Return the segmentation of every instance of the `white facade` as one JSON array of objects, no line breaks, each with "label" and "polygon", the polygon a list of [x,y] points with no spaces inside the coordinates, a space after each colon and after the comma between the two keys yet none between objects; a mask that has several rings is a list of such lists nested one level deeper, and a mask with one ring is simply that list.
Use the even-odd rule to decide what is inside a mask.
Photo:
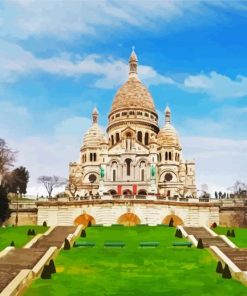
[{"label": "white facade", "polygon": [[160,129],[158,125],[158,117],[151,94],[138,78],[137,71],[137,55],[132,51],[129,63],[130,67],[129,78],[117,92],[113,101],[111,110],[108,116],[108,126],[105,135],[98,126],[98,112],[95,108],[92,114],[92,126],[86,134],[81,148],[79,161],[70,163],[69,181],[67,192],[74,197],[87,195],[91,193],[101,195],[105,193],[142,195],[147,194],[159,194],[165,196],[196,197],[195,172],[195,161],[184,161],[182,154],[182,149],[177,132],[171,123],[171,112],[168,106],[165,111],[165,125]]}]

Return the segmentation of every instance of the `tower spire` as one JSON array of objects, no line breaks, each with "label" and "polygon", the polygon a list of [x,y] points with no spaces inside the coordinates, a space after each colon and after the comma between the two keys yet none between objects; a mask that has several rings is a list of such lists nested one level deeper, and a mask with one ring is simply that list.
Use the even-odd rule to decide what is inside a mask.
[{"label": "tower spire", "polygon": [[129,61],[129,77],[137,77],[137,69],[138,61],[137,56],[134,49],[136,48],[133,46],[132,45],[132,50]]},{"label": "tower spire", "polygon": [[168,105],[165,110],[165,124],[170,124],[171,122],[171,111]]},{"label": "tower spire", "polygon": [[93,124],[98,123],[98,114],[99,114],[97,109],[96,106],[93,110],[92,114],[92,118]]}]

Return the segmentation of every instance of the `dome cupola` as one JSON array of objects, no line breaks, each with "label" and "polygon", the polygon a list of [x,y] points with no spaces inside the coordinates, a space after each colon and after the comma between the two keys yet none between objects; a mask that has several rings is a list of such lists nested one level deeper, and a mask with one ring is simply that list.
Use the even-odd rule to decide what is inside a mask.
[{"label": "dome cupola", "polygon": [[83,142],[83,148],[90,147],[99,147],[100,143],[104,141],[104,135],[100,128],[98,124],[98,113],[99,115],[97,108],[94,108],[93,112],[92,113],[92,125],[87,132],[84,137]]},{"label": "dome cupola", "polygon": [[172,126],[171,121],[171,111],[169,107],[167,106],[165,110],[165,124],[163,128],[161,128],[157,136],[157,142],[159,146],[168,147],[174,147],[178,149],[181,149],[181,147],[178,134],[175,128]]}]

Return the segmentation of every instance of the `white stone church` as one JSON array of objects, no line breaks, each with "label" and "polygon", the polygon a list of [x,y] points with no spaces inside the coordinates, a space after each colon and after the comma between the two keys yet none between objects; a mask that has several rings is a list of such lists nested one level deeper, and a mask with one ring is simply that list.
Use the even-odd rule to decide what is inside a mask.
[{"label": "white stone church", "polygon": [[182,149],[178,134],[171,122],[171,112],[168,106],[165,110],[165,122],[163,127],[158,127],[158,117],[151,94],[139,79],[137,70],[138,60],[133,49],[129,62],[129,75],[128,79],[117,92],[113,101],[108,117],[108,126],[105,134],[98,125],[98,118],[99,114],[96,108],[92,112],[92,125],[84,137],[80,152],[79,161],[70,163],[69,168],[69,182],[67,188],[69,195],[73,191],[76,196],[83,196],[92,194],[130,195],[143,195],[156,194],[165,197],[196,197],[195,172],[195,161],[183,160]]}]

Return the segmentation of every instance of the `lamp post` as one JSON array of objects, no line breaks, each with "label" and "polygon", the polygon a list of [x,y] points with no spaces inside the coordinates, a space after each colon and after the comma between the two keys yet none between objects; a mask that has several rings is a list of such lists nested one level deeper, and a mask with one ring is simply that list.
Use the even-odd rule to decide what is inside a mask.
[{"label": "lamp post", "polygon": [[17,187],[17,192],[16,190],[17,194],[17,198],[16,211],[16,216],[15,223],[17,227],[18,225],[18,216],[19,206],[18,201],[20,189],[21,188]]}]

